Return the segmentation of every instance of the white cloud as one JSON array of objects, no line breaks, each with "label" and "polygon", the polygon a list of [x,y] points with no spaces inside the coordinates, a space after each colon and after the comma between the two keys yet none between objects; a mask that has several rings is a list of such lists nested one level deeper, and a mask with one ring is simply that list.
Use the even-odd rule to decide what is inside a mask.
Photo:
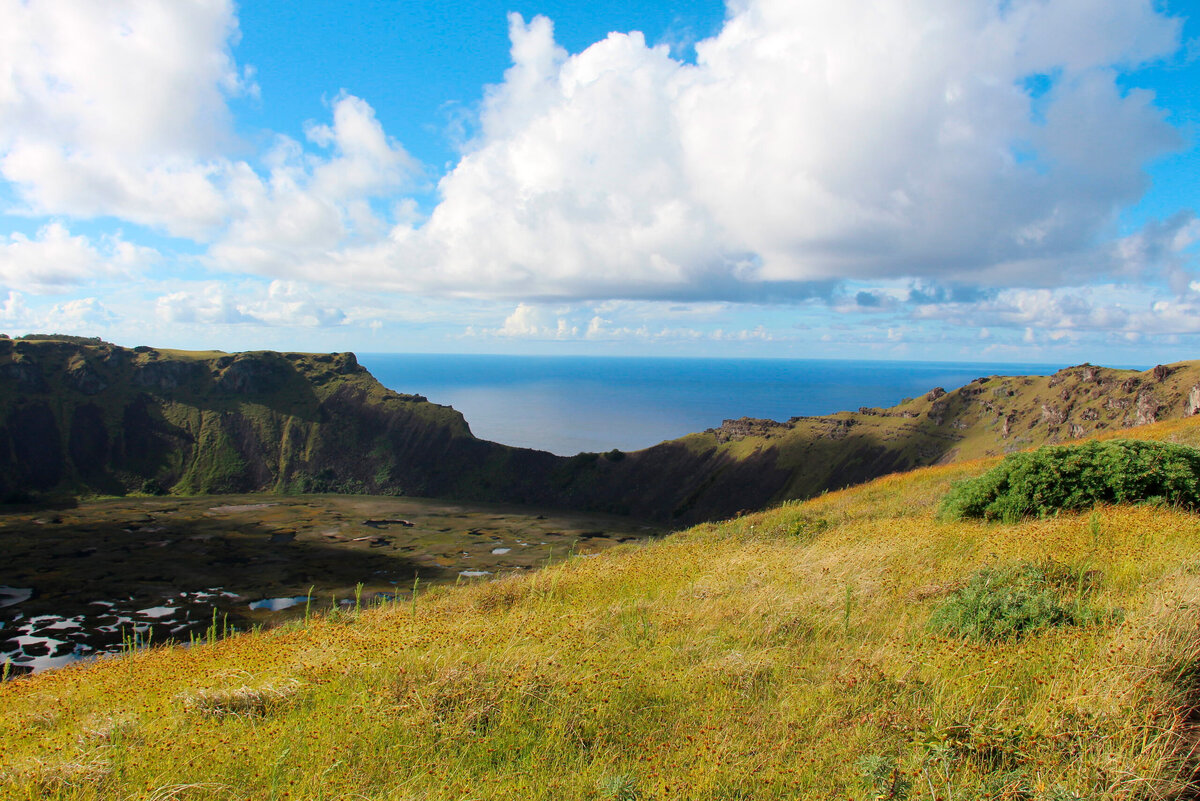
[{"label": "white cloud", "polygon": [[30,312],[21,293],[9,290],[5,299],[0,305],[0,320],[10,325],[22,325],[30,318]]},{"label": "white cloud", "polygon": [[97,328],[117,320],[116,316],[106,305],[96,298],[88,297],[73,300],[54,305],[41,319],[41,324],[47,332],[80,334],[94,332]]},{"label": "white cloud", "polygon": [[96,279],[111,279],[131,276],[157,260],[158,254],[152,249],[134,245],[115,236],[104,236],[97,248],[86,236],[73,236],[61,223],[51,223],[42,227],[33,240],[19,233],[0,237],[0,284],[34,293],[63,292]]},{"label": "white cloud", "polygon": [[[511,17],[513,67],[484,100],[479,136],[439,186],[442,200],[424,225],[398,224],[387,239],[313,260],[304,272],[408,290],[522,298],[743,298],[802,292],[812,282],[914,276],[987,285],[1058,285],[1092,277],[1100,255],[1105,269],[1120,267],[1102,247],[1118,211],[1146,189],[1145,162],[1181,142],[1147,92],[1118,88],[1117,68],[1168,55],[1179,47],[1179,22],[1160,15],[1148,0],[1118,0],[1100,5],[1072,0],[960,3],[946,0],[798,3],[787,0],[745,0],[735,3],[722,33],[697,45],[697,65],[674,61],[666,47],[648,48],[640,34],[615,34],[572,56],[555,43],[549,20]],[[1045,32],[1070,29],[1069,43]],[[1046,75],[1044,93],[1028,82]]]},{"label": "white cloud", "polygon": [[228,0],[180,0],[164,4],[124,0],[100,3],[81,0],[0,0],[0,130],[0,175],[14,183],[32,212],[87,217],[110,214],[135,222],[161,226],[174,233],[197,236],[222,224],[228,203],[215,179],[222,169],[218,157],[231,143],[231,115],[225,101],[229,95],[255,91],[255,86],[238,73],[228,47],[238,36],[233,3]]},{"label": "white cloud", "polygon": [[484,329],[483,335],[511,338],[548,339],[566,339],[575,338],[579,332],[578,328],[573,326],[564,317],[551,317],[541,308],[524,303],[520,303],[499,328],[492,330]]},{"label": "white cloud", "polygon": [[[307,134],[310,141],[332,152],[326,159],[307,155],[299,144],[282,136],[266,159],[271,169],[265,181],[245,165],[239,165],[228,187],[238,207],[229,228],[208,254],[215,263],[228,269],[287,276],[296,266],[320,259],[348,244],[377,240],[386,235],[389,223],[371,209],[370,200],[409,186],[420,170],[419,164],[397,143],[387,137],[370,106],[362,100],[342,92],[332,103],[332,126],[309,125]],[[313,276],[336,280],[336,275]]]},{"label": "white cloud", "polygon": [[229,95],[254,88],[239,76],[227,46],[238,36],[233,3],[228,0],[173,0],[169,3],[140,2],[136,0],[0,0],[0,16],[6,21],[0,32],[0,141],[52,141],[71,151],[100,151],[134,159],[186,154],[201,157],[215,155],[228,138],[230,115],[224,99]]},{"label": "white cloud", "polygon": [[1149,336],[1200,335],[1200,296],[1194,293],[1176,297],[1149,285],[1109,283],[1086,287],[1047,289],[1009,289],[1000,291],[990,298],[970,303],[953,302],[918,306],[912,312],[913,319],[920,321],[942,321],[958,327],[986,326],[992,329],[1025,329],[1027,341],[1038,331],[1061,338],[1067,332],[1072,334],[1139,333]]},{"label": "white cloud", "polygon": [[[30,211],[84,217],[111,215],[209,244],[205,263],[227,271],[383,290],[542,302],[551,299],[765,299],[827,294],[838,281],[917,278],[963,285],[1052,287],[1160,271],[1185,292],[1180,253],[1197,235],[1195,219],[1180,217],[1116,242],[1115,214],[1145,191],[1144,165],[1181,141],[1148,92],[1118,86],[1119,71],[1177,51],[1182,23],[1156,11],[1152,0],[824,0],[732,0],[720,34],[697,44],[695,65],[674,59],[666,46],[648,47],[640,34],[614,34],[575,55],[556,44],[549,19],[510,17],[513,65],[482,102],[477,137],[439,184],[440,202],[424,221],[404,195],[422,172],[400,144],[388,137],[368,102],[343,92],[331,101],[331,122],[306,126],[306,143],[280,136],[255,165],[231,158],[230,96],[257,90],[231,56],[238,26],[230,0],[182,0],[170,3],[0,0],[0,17],[18,22],[0,31],[0,170]],[[161,314],[218,320],[294,318],[329,324],[324,310],[277,299],[261,310],[231,298],[176,299],[168,292]],[[615,328],[550,314],[529,320],[515,313],[493,334],[558,338]],[[904,299],[887,292],[856,295],[854,307],[888,313]]]},{"label": "white cloud", "polygon": [[297,250],[324,252],[362,235],[377,240],[391,224],[371,211],[370,199],[402,189],[419,167],[398,144],[388,139],[366,102],[342,92],[331,102],[332,124],[306,126],[309,142],[330,152],[328,157],[307,156],[299,144],[282,137],[264,157],[266,175],[226,155],[235,146],[228,97],[258,90],[234,62],[230,48],[239,37],[233,3],[228,0],[180,0],[163,4],[121,0],[99,4],[85,0],[0,0],[0,17],[7,21],[0,33],[0,175],[14,185],[27,213],[92,217],[112,216],[203,242],[222,241],[217,260],[243,261],[242,270],[284,269]]},{"label": "white cloud", "polygon": [[221,283],[214,282],[159,296],[155,303],[156,316],[165,323],[216,325],[244,324],[307,327],[324,327],[342,324],[348,316],[341,308],[322,302],[310,288],[293,282],[274,281],[265,287],[253,282],[232,287]]}]

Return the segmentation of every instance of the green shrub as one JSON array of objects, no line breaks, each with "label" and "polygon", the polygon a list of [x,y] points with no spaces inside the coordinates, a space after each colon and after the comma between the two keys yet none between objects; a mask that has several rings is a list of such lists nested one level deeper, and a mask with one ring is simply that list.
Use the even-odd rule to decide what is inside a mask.
[{"label": "green shrub", "polygon": [[979,518],[1012,521],[1031,515],[1044,516],[1058,511],[1086,508],[1098,503],[1161,502],[1188,508],[1200,507],[1200,451],[1185,446],[1161,442],[1126,440],[1112,440],[1073,446],[1046,446],[1034,451],[1010,455],[994,468],[981,476],[956,484],[943,501],[940,514],[947,519]]},{"label": "green shrub", "polygon": [[1112,619],[1115,615],[1088,607],[1085,598],[1097,585],[1097,574],[1052,562],[1040,564],[1021,563],[1001,569],[985,568],[972,575],[965,585],[952,593],[934,612],[929,621],[932,628],[952,635],[990,641],[1008,639],[1056,627],[1090,624]]}]

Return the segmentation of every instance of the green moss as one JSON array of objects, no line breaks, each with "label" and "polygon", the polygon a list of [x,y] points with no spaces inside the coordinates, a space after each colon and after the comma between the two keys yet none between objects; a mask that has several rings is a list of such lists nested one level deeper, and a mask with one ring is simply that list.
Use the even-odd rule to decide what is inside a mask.
[{"label": "green moss", "polygon": [[205,413],[199,436],[192,459],[186,465],[186,471],[176,487],[176,491],[187,493],[208,493],[216,494],[246,491],[245,462],[225,431],[221,428],[218,417],[212,413]]}]

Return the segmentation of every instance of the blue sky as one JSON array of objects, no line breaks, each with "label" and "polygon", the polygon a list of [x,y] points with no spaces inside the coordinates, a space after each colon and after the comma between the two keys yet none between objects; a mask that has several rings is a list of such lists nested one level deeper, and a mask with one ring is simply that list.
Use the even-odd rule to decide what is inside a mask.
[{"label": "blue sky", "polygon": [[191,348],[794,357],[1148,364],[1200,357],[1200,146],[1200,24],[1197,3],[1141,0],[735,0],[731,2],[303,2],[0,0],[0,151],[0,331],[94,334],[121,343]]}]

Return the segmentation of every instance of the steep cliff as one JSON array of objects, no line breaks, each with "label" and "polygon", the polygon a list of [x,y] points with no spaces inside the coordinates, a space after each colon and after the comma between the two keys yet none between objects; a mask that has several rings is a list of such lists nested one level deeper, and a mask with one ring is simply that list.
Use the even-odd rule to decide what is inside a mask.
[{"label": "steep cliff", "polygon": [[634,453],[582,454],[570,458],[478,440],[456,410],[384,388],[349,354],[190,352],[120,347],[92,339],[0,339],[0,496],[13,500],[41,493],[173,492],[183,494],[250,491],[351,492],[436,496],[602,510],[678,522],[716,518],[923,465],[1008,451],[1200,411],[1200,363],[1180,363],[1141,373],[1082,365],[1045,377],[989,377],[948,393],[939,389],[890,409],[869,409],[781,422],[743,419]]}]

